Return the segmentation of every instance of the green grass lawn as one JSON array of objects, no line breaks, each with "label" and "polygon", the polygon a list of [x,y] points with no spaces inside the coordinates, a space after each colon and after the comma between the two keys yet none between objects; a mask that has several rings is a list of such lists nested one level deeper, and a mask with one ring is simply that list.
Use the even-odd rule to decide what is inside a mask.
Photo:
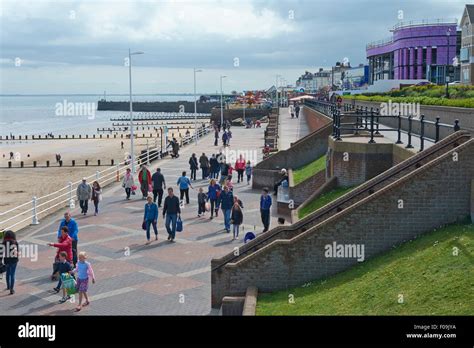
[{"label": "green grass lawn", "polygon": [[[429,233],[415,240],[407,242],[383,255],[368,260],[344,272],[323,280],[316,281],[309,285],[275,293],[259,295],[257,306],[257,315],[474,315],[474,225],[465,223],[449,226]],[[290,294],[294,295],[294,303],[290,304],[288,300]],[[403,303],[399,303],[399,295],[403,295]],[[457,247],[458,255],[454,255]]]},{"label": "green grass lawn", "polygon": [[302,218],[332,201],[338,198],[348,192],[352,190],[354,186],[350,187],[339,187],[328,192],[324,194],[310,202],[307,206],[303,207],[298,213],[299,218]]},{"label": "green grass lawn", "polygon": [[323,156],[306,165],[293,170],[293,177],[294,185],[296,185],[302,182],[308,178],[322,170],[324,170],[326,166],[326,155]]}]

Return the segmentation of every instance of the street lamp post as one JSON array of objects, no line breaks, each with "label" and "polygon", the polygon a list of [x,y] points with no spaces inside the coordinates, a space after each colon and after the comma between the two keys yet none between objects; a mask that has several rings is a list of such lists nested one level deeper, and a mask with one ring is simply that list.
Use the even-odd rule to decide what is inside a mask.
[{"label": "street lamp post", "polygon": [[225,78],[228,76],[222,75],[220,77],[220,86],[221,98],[220,102],[221,112],[221,126],[222,128],[224,124],[223,121],[223,95],[222,82],[223,78]]},{"label": "street lamp post", "polygon": [[131,150],[131,163],[132,167],[131,169],[133,174],[137,173],[136,172],[135,163],[134,142],[134,138],[133,117],[132,96],[132,73],[131,69],[132,65],[131,56],[134,55],[144,54],[145,53],[140,51],[134,52],[132,53],[130,49],[129,50],[129,58],[128,62],[129,68],[129,79],[130,113],[130,128]]},{"label": "street lamp post", "polygon": [[447,48],[446,67],[445,74],[446,90],[445,95],[448,100],[449,98],[449,88],[448,90],[449,84],[449,60],[450,42],[450,37],[451,31],[450,27],[447,31],[446,36],[447,34]]},{"label": "street lamp post", "polygon": [[196,87],[196,73],[198,72],[202,72],[202,70],[194,68],[194,131],[195,145],[197,145],[198,138],[197,133],[197,106]]},{"label": "street lamp post", "polygon": [[278,99],[279,101],[278,94],[278,85],[279,81],[278,81],[281,76],[277,74],[276,77],[276,99],[277,115],[279,112],[279,108]]}]

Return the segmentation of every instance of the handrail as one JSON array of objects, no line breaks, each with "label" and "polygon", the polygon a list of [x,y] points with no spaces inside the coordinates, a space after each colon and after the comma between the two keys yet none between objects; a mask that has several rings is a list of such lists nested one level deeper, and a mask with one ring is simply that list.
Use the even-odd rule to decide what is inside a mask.
[{"label": "handrail", "polygon": [[[71,182],[66,186],[45,195],[28,201],[10,209],[4,212],[0,212],[0,216],[4,216],[8,214],[16,211],[32,203],[32,207],[15,214],[0,222],[0,226],[4,225],[8,222],[28,213],[33,212],[23,219],[9,226],[0,228],[0,231],[8,230],[28,220],[37,221],[38,216],[62,204],[76,200],[74,192],[78,185],[82,180]],[[103,183],[115,180],[118,173],[119,178],[126,170],[132,166],[130,160],[125,160],[85,177],[88,179],[99,177]],[[140,154],[135,158],[134,163],[138,164],[162,158],[167,151],[159,146],[148,148],[148,155]],[[212,126],[208,124],[204,126],[200,126],[197,130],[197,137],[199,138],[209,133]],[[181,144],[184,145],[191,143],[195,136],[190,134],[181,138]],[[56,203],[38,212],[37,209],[58,200],[60,200]],[[55,197],[44,201],[44,200],[52,196]],[[70,196],[62,199],[63,196]],[[61,191],[68,190],[65,192]]]},{"label": "handrail", "polygon": [[316,220],[333,211],[338,209],[345,204],[357,197],[365,193],[369,193],[376,186],[390,179],[420,162],[439,151],[443,150],[464,137],[470,137],[469,132],[461,131],[453,134],[439,142],[436,147],[432,147],[402,162],[382,173],[362,184],[353,190],[313,212],[309,215],[302,219],[292,225],[283,227],[279,226],[247,243],[237,255],[233,252],[215,261],[220,263],[212,268],[212,272],[216,270],[252,251],[271,239],[275,239],[278,234],[285,232],[293,232],[303,228],[307,225],[311,224]]}]

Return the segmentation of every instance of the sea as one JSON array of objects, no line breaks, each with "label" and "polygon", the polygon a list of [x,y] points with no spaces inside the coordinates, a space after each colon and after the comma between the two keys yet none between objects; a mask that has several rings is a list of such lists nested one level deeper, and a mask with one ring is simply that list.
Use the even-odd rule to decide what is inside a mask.
[{"label": "sea", "polygon": [[[50,133],[54,135],[95,134],[98,128],[107,128],[111,126],[110,117],[128,116],[128,111],[97,111],[97,102],[105,96],[102,95],[0,95],[0,135],[4,136],[11,135],[45,135]],[[133,95],[133,101],[194,101],[194,95],[171,95],[162,94],[158,95]],[[129,101],[128,95],[111,95],[106,96],[106,101]],[[134,112],[134,116],[146,115],[146,112]],[[87,108],[81,107],[87,104]]]}]

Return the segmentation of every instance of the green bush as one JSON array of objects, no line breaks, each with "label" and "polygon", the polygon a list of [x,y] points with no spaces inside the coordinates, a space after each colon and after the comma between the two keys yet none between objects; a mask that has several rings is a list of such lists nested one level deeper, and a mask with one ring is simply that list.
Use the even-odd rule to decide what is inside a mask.
[{"label": "green bush", "polygon": [[423,105],[429,105],[446,106],[459,107],[474,108],[474,86],[461,85],[449,86],[450,99],[444,98],[445,94],[445,85],[424,85],[422,86],[411,86],[400,89],[394,90],[384,93],[365,93],[361,95],[348,96],[344,98],[366,101],[381,102],[388,102],[390,99],[393,102],[408,102],[419,103]]}]

